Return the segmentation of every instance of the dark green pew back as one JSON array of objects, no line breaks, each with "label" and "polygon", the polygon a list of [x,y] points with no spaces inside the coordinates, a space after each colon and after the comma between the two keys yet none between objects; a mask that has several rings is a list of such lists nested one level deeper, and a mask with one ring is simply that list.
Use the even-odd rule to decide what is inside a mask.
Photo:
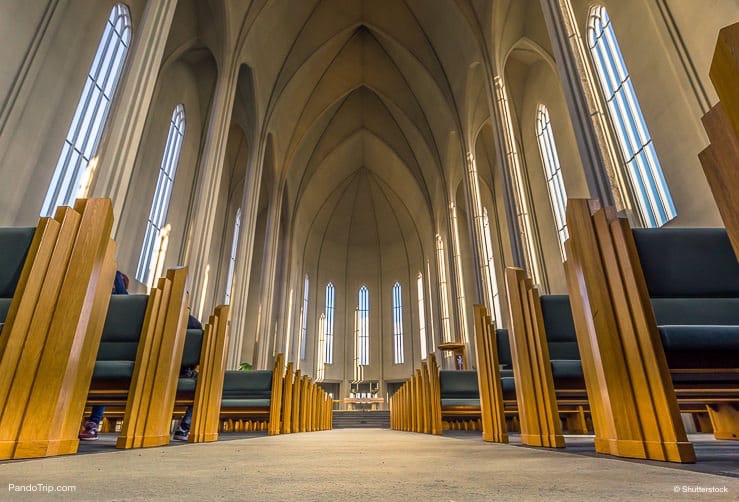
[{"label": "dark green pew back", "polygon": [[93,374],[93,379],[130,379],[132,375],[149,295],[136,295],[111,295],[111,297]]},{"label": "dark green pew back", "polygon": [[6,317],[24,264],[36,229],[35,227],[1,227],[0,232],[0,323],[3,323]]},{"label": "dark green pew back", "polygon": [[255,370],[253,371],[226,371],[224,375],[224,383],[223,387],[221,409],[233,408],[270,408],[272,389],[272,380],[273,374],[272,370]]},{"label": "dark green pew back", "polygon": [[442,409],[452,406],[480,406],[478,379],[476,370],[440,370],[439,375],[439,384],[441,405]]},{"label": "dark green pew back", "polygon": [[203,338],[203,330],[199,329],[187,329],[183,350],[182,363],[181,362],[182,371],[178,382],[177,393],[183,392],[188,393],[194,393],[196,386],[197,380],[195,376],[185,374],[185,370],[194,368],[199,365],[201,356],[201,350]]},{"label": "dark green pew back", "polygon": [[540,299],[543,319],[555,386],[559,384],[564,380],[583,380],[583,375],[575,329],[568,295],[541,295]]},{"label": "dark green pew back", "polygon": [[633,229],[633,234],[663,345],[671,368],[735,367],[739,356],[739,263],[724,228],[663,228],[659,229]]}]

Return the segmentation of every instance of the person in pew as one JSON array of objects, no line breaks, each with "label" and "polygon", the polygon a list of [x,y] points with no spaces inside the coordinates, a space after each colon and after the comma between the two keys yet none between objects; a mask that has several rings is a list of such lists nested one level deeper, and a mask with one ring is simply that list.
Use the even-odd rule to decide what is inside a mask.
[{"label": "person in pew", "polygon": [[[192,406],[188,405],[184,415],[179,424],[173,436],[173,439],[179,441],[188,441],[192,417]],[[191,378],[197,378],[197,370],[192,367],[186,367],[181,370],[180,377]],[[189,315],[187,329],[203,329],[202,325],[198,319],[191,315]]]},{"label": "person in pew", "polygon": [[[91,413],[84,425],[84,429],[79,433],[78,438],[81,440],[89,441],[98,439],[98,430],[99,424],[103,419],[105,408],[106,407],[98,405],[92,407]],[[128,290],[129,280],[128,276],[119,271],[116,271],[112,290],[112,294],[128,294]]]}]

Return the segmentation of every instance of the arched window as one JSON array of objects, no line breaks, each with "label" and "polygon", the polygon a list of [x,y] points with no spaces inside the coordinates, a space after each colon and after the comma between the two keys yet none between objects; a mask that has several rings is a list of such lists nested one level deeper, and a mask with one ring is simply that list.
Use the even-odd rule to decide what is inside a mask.
[{"label": "arched window", "polygon": [[305,361],[306,355],[307,327],[308,319],[309,284],[309,278],[308,274],[305,274],[304,281],[304,288],[303,292],[304,294],[302,310],[301,323],[300,359]]},{"label": "arched window", "polygon": [[334,286],[330,281],[326,287],[325,317],[325,364],[333,364],[333,351],[334,329],[335,294]]},{"label": "arched window", "polygon": [[90,162],[97,149],[116,88],[120,78],[131,39],[131,19],[128,7],[120,2],[112,8],[106,24],[63,146],[46,196],[42,206],[41,215],[50,216],[58,205],[70,205],[80,192],[84,192],[92,174],[89,170],[93,168]]},{"label": "arched window", "polygon": [[621,51],[605,7],[595,5],[590,12],[588,27],[588,44],[599,79],[600,86],[608,106],[609,115],[617,136],[620,150],[626,164],[627,172],[642,221],[646,227],[656,227],[661,226],[676,216],[676,211],[649,133],[640,108],[628,71],[622,58]]},{"label": "arched window", "polygon": [[162,260],[153,260],[162,248],[163,237],[167,237],[162,231],[165,222],[185,130],[185,114],[183,104],[178,104],[173,111],[156,187],[148,220],[136,275],[137,280],[150,286],[155,276],[156,262]]},{"label": "arched window", "polygon": [[369,366],[369,295],[368,288],[364,285],[359,289],[357,315],[357,325],[358,330],[357,343],[358,351],[357,349],[358,366]]},{"label": "arched window", "polygon": [[236,213],[234,227],[231,252],[229,263],[229,267],[227,276],[225,298],[224,303],[229,305],[232,292],[234,271],[235,271],[235,266],[240,228],[241,214],[241,210],[239,207]]},{"label": "arched window", "polygon": [[394,364],[404,364],[403,334],[402,305],[402,293],[400,284],[396,282],[393,287],[393,322],[394,344]]},{"label": "arched window", "polygon": [[427,345],[425,325],[425,314],[424,291],[423,275],[419,272],[417,276],[418,311],[419,315],[419,331],[420,341],[421,359],[426,361],[427,355]]},{"label": "arched window", "polygon": [[543,165],[552,209],[557,229],[562,257],[565,259],[564,244],[568,237],[566,218],[566,207],[567,197],[549,115],[547,107],[539,103],[536,114],[536,132]]}]

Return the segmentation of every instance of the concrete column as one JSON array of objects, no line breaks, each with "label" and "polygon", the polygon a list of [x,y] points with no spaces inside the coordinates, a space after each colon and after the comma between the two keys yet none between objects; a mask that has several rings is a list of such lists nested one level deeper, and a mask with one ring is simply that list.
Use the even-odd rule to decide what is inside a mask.
[{"label": "concrete column", "polygon": [[627,185],[623,177],[620,160],[594,86],[595,82],[578,26],[569,0],[540,0],[541,5],[560,77],[586,179],[591,197],[600,199],[604,205],[616,206],[619,210],[630,208]]},{"label": "concrete column", "polygon": [[472,236],[476,252],[476,262],[482,287],[482,299],[490,315],[495,318],[496,312],[494,298],[497,287],[495,280],[494,270],[491,271],[492,249],[488,249],[486,235],[485,236],[486,226],[484,219],[479,186],[479,179],[474,156],[471,152],[467,154],[466,185],[469,191],[470,207],[469,211],[472,221]]},{"label": "concrete column", "polygon": [[216,283],[216,281],[205,282],[205,272],[208,267],[215,269],[218,264],[209,262],[214,226],[219,200],[219,191],[221,183],[224,159],[236,87],[236,72],[222,72],[218,74],[209,115],[206,135],[200,159],[194,197],[191,207],[186,244],[182,261],[189,266],[190,288],[190,297],[193,304],[197,301],[197,305],[193,305],[195,311],[200,310],[204,304],[204,313],[210,311],[213,295],[204,289]]},{"label": "concrete column", "polygon": [[114,219],[112,234],[116,238],[124,203],[135,161],[160,68],[164,50],[177,4],[177,0],[149,0],[144,10],[138,26],[134,26],[132,46],[129,51],[128,58],[123,78],[119,85],[105,132],[97,152],[97,171],[91,185],[90,194],[95,197],[110,197],[113,203]]},{"label": "concrete column", "polygon": [[275,284],[278,256],[280,255],[278,247],[280,231],[280,206],[274,199],[269,210],[265,240],[265,263],[263,263],[261,286],[261,302],[262,307],[261,328],[257,335],[260,341],[258,346],[260,369],[265,368],[270,358],[271,352],[286,352],[288,343],[277,343],[272,311],[274,306]]},{"label": "concrete column", "polygon": [[493,87],[498,115],[500,119],[500,130],[503,137],[506,162],[505,168],[510,178],[512,197],[515,203],[515,214],[513,218],[516,222],[524,258],[524,262],[516,266],[522,266],[526,269],[536,285],[547,291],[545,270],[541,266],[542,261],[540,247],[535,225],[535,218],[533,207],[530,202],[530,192],[526,170],[522,159],[520,155],[509,101],[503,78],[495,75],[493,82]]}]

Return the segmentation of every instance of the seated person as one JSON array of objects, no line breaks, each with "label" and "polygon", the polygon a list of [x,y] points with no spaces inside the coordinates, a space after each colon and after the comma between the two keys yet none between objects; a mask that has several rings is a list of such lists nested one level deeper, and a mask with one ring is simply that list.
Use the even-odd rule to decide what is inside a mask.
[{"label": "seated person", "polygon": [[[91,414],[90,416],[84,425],[84,429],[79,433],[78,438],[81,440],[89,441],[98,439],[98,427],[104,415],[105,407],[98,405],[92,407]],[[112,294],[128,294],[129,277],[119,271],[116,271],[112,290]]]},{"label": "seated person", "polygon": [[[98,439],[98,432],[99,424],[102,420],[104,415],[105,406],[97,405],[92,407],[91,413],[84,425],[84,430],[80,432],[78,436],[80,440],[90,441]],[[192,407],[188,406],[182,419],[173,437],[174,440],[184,441],[188,440],[192,414]],[[128,294],[128,276],[117,271],[112,294]],[[203,329],[202,325],[194,316],[190,315],[188,319],[187,329]],[[192,378],[198,374],[193,368],[185,368],[182,372],[181,376]]]}]

